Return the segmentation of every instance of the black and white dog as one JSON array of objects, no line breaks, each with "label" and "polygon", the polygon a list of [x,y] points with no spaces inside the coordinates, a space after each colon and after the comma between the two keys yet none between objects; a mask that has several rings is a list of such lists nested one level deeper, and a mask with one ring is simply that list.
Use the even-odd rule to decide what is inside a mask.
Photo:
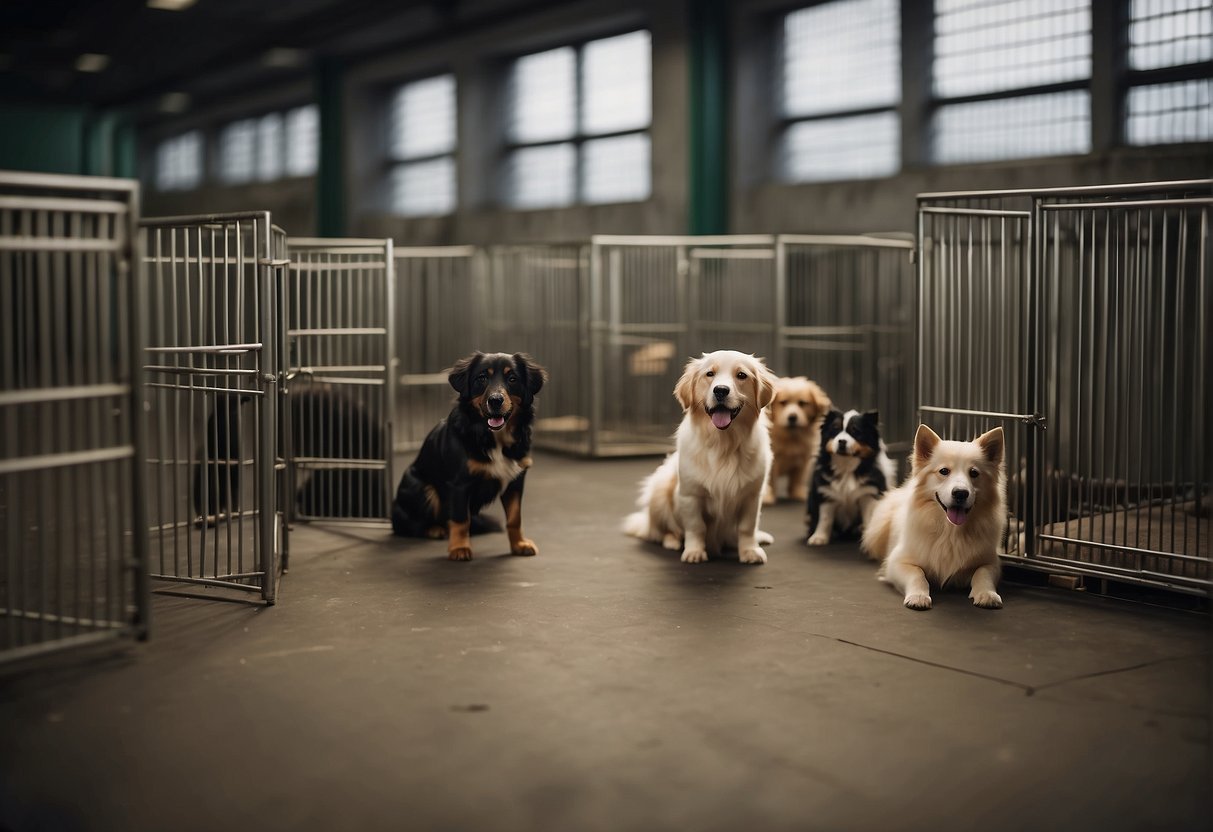
[{"label": "black and white dog", "polygon": [[887,455],[879,430],[878,411],[860,412],[831,410],[822,425],[820,449],[811,481],[807,505],[808,545],[818,546],[829,544],[836,528],[841,535],[856,536],[866,524],[880,497],[889,489],[896,486],[896,467]]}]

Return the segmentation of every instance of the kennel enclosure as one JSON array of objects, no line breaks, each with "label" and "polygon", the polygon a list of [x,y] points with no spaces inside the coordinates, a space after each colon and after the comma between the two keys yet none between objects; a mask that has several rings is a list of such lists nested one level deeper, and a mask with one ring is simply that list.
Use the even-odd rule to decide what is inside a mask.
[{"label": "kennel enclosure", "polygon": [[61,648],[147,634],[148,591],[142,408],[141,359],[144,292],[137,254],[138,184],[129,180],[0,172],[0,530],[0,663]]},{"label": "kennel enclosure", "polygon": [[1086,188],[923,195],[920,199],[919,407],[923,420],[954,436],[970,436],[998,423],[1006,428],[1010,510],[1006,548],[1010,562],[1043,570],[1127,581],[1205,595],[1210,590],[1210,444],[1207,435],[1210,406],[1210,318],[1213,284],[1209,226],[1213,181],[1201,180]]}]

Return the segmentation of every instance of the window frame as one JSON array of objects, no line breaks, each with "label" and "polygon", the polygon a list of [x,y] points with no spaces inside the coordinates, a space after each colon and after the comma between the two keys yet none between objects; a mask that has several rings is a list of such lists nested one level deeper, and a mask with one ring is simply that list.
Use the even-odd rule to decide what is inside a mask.
[{"label": "window frame", "polygon": [[[461,204],[459,189],[460,181],[460,146],[459,75],[452,67],[410,75],[382,85],[382,126],[380,131],[383,153],[380,169],[383,182],[387,183],[388,192],[382,197],[386,212],[391,216],[413,220],[418,219],[448,217],[458,212]],[[453,80],[453,144],[449,151],[409,157],[397,156],[395,152],[395,137],[393,133],[393,110],[396,98],[403,89],[409,85],[448,76]],[[393,203],[390,190],[394,172],[404,166],[447,159],[451,160],[454,176],[452,205],[449,210],[441,213],[401,213]]]},{"label": "window frame", "polygon": [[[495,192],[498,205],[512,211],[561,210],[581,206],[639,204],[652,199],[653,188],[652,123],[653,63],[652,30],[648,23],[607,30],[592,35],[552,43],[503,56],[501,63],[505,70],[501,88],[506,106],[502,107],[500,129],[501,139],[495,162],[499,182]],[[582,122],[583,104],[584,50],[589,43],[644,31],[649,35],[649,77],[650,103],[647,121],[642,127],[595,133],[584,133]],[[574,127],[572,135],[563,138],[522,142],[511,139],[509,125],[513,103],[513,72],[517,61],[528,56],[556,50],[570,47],[574,54]],[[593,202],[585,200],[584,185],[584,145],[588,142],[643,134],[648,139],[650,151],[648,165],[648,192],[643,198],[619,201]],[[556,146],[572,144],[574,153],[573,180],[573,198],[569,203],[541,206],[522,206],[514,204],[511,183],[511,161],[515,152],[528,148]]]}]

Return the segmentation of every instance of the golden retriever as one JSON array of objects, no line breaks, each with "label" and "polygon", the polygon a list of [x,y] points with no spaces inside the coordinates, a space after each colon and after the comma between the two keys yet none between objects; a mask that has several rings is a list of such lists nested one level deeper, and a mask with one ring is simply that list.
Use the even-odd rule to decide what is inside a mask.
[{"label": "golden retriever", "polygon": [[944,441],[926,425],[920,425],[915,436],[911,477],[901,486],[883,496],[864,529],[861,545],[871,558],[883,560],[880,577],[903,594],[905,607],[918,610],[931,608],[930,583],[942,586],[952,583],[969,583],[974,606],[1001,609],[1003,602],[996,589],[1001,566],[997,551],[1006,520],[1004,452],[1004,429],[997,427],[968,442]]},{"label": "golden retriever", "polygon": [[821,387],[804,376],[776,379],[775,396],[769,407],[773,458],[764,501],[768,505],[776,503],[779,480],[786,477],[786,495],[791,500],[802,503],[807,499],[810,473],[818,454],[823,418],[832,408],[832,401]]},{"label": "golden retriever", "polygon": [[774,542],[770,536],[758,530],[761,501],[771,462],[768,420],[764,410],[774,396],[774,377],[758,357],[724,349],[689,361],[673,392],[685,412],[676,435],[676,449],[642,485],[636,511],[625,519],[624,531],[632,536],[663,544],[667,549],[679,550],[684,563],[700,563],[727,548],[736,548],[742,564],[766,563],[767,557],[760,544]]}]

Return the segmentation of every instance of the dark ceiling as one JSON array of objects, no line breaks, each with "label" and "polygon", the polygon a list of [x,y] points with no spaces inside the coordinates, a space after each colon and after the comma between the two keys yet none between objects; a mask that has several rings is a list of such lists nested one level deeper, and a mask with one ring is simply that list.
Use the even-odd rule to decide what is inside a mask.
[{"label": "dark ceiling", "polygon": [[[198,0],[182,12],[149,8],[146,0],[3,0],[0,4],[0,98],[130,109],[138,116],[151,116],[161,95],[171,92],[186,92],[196,104],[216,100],[236,90],[309,77],[315,61],[327,57],[362,56],[489,23],[526,8],[555,5],[523,0],[216,0]],[[86,52],[107,55],[110,61],[102,72],[90,73],[76,70],[77,59]],[[298,50],[287,55],[299,59],[293,66],[266,66],[265,55],[269,49]]]}]

